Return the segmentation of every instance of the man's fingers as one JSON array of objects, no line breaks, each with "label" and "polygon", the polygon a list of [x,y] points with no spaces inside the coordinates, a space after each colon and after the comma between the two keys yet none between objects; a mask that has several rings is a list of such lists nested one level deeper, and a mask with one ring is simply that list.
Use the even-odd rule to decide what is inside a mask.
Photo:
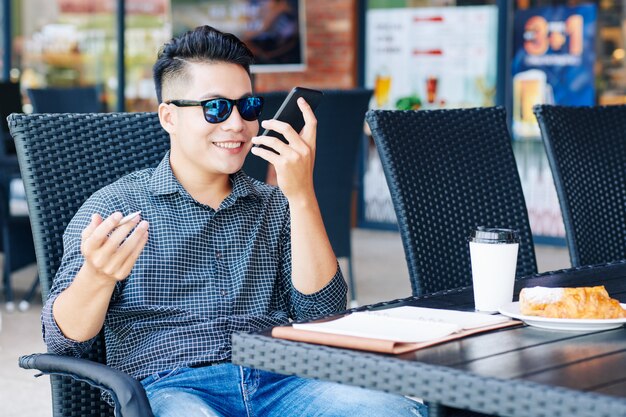
[{"label": "man's fingers", "polygon": [[142,241],[147,232],[149,225],[147,221],[143,221],[138,224],[136,228],[120,246],[116,253],[123,257],[128,257],[133,252],[135,247]]},{"label": "man's fingers", "polygon": [[270,119],[261,121],[261,126],[266,129],[272,130],[279,133],[283,134],[283,136],[290,131],[294,131],[292,127],[288,123],[275,119]]},{"label": "man's fingers", "polygon": [[98,225],[89,237],[87,242],[90,246],[94,246],[98,247],[102,245],[109,235],[115,228],[119,223],[123,216],[120,212],[114,212]]},{"label": "man's fingers", "polygon": [[98,213],[94,213],[91,217],[91,220],[87,227],[82,231],[81,236],[83,241],[90,237],[93,232],[102,222],[103,221],[101,217]]},{"label": "man's fingers", "polygon": [[280,156],[270,150],[259,147],[253,146],[250,152],[254,155],[255,155],[264,159],[273,165],[277,163],[278,159]]},{"label": "man's fingers", "polygon": [[122,217],[121,212],[115,212],[103,220],[99,215],[92,216],[92,221],[83,233],[82,235],[83,239],[82,244],[83,251],[92,252],[100,248],[105,242],[111,232],[119,222]]},{"label": "man's fingers", "polygon": [[[126,278],[144,246],[147,240],[147,234],[148,224],[146,221],[142,221],[122,244],[110,251],[102,250],[97,254],[94,260],[96,264],[100,265],[102,272],[118,280],[122,280]],[[130,268],[125,267],[130,263]]]},{"label": "man's fingers", "polygon": [[[272,130],[283,135],[283,136],[287,141],[289,146],[293,149],[297,151],[301,150],[301,149],[304,144],[299,132],[295,131],[292,126],[287,123],[273,119],[262,121],[261,126],[266,129]],[[261,137],[269,137],[267,136],[258,136]],[[279,153],[281,152],[277,149],[276,149]]]},{"label": "man's fingers", "polygon": [[[294,148],[290,144],[286,144],[281,140],[272,136],[259,136],[251,138],[254,145],[263,145],[272,149],[282,156],[289,152]],[[269,150],[268,152],[272,153],[275,155],[277,155]]]},{"label": "man's fingers", "polygon": [[[127,255],[120,269],[121,274],[123,274],[123,278],[127,277],[130,273],[140,255],[148,241],[148,229],[141,229],[137,228],[133,233],[129,239],[132,239],[132,244],[128,240],[124,244],[130,243],[128,248],[130,251]],[[147,222],[146,225],[147,228]]]},{"label": "man's fingers", "polygon": [[305,99],[301,97],[297,101],[298,106],[302,112],[305,123],[305,126],[300,134],[306,143],[314,149],[315,147],[317,120],[312,109]]},{"label": "man's fingers", "polygon": [[92,265],[106,274],[116,276],[115,271],[123,262],[127,256],[122,255],[122,259],[119,259],[120,249],[120,245],[129,237],[129,233],[136,227],[140,220],[138,215],[120,226],[123,217],[120,212],[115,212],[104,220],[99,217],[93,216],[90,224],[83,232],[82,252],[85,257]]},{"label": "man's fingers", "polygon": [[138,214],[137,216],[123,224],[117,226],[109,236],[107,240],[102,245],[107,251],[114,252],[122,243],[128,237],[130,232],[137,226],[140,221],[140,217]]}]

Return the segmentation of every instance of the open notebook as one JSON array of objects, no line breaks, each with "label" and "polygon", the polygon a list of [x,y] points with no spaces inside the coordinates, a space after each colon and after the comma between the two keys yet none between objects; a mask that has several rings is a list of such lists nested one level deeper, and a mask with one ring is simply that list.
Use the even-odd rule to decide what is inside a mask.
[{"label": "open notebook", "polygon": [[498,315],[487,315],[479,313],[405,306],[385,310],[357,312],[336,319],[307,323],[295,323],[291,326],[276,327],[272,331],[272,337],[318,344],[387,353],[403,353],[477,333],[500,328],[518,325],[522,322]]}]

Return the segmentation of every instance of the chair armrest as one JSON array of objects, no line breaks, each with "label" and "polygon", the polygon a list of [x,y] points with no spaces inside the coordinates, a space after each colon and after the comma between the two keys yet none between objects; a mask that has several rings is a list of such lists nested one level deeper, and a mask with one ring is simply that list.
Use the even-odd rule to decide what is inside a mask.
[{"label": "chair armrest", "polygon": [[77,380],[85,382],[92,386],[106,391],[112,396],[115,403],[115,415],[122,417],[154,417],[152,412],[144,389],[140,382],[124,373],[106,365],[85,359],[51,354],[31,354],[19,358],[19,366],[24,369],[35,369],[40,371],[44,374],[51,374],[71,377]]}]

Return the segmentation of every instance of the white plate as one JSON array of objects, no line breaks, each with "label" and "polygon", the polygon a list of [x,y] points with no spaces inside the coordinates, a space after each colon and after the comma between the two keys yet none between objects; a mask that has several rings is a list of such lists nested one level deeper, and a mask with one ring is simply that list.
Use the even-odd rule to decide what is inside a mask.
[{"label": "white plate", "polygon": [[[548,318],[536,316],[530,316],[521,314],[520,309],[519,302],[513,302],[500,308],[499,312],[503,315],[524,321],[528,325],[541,328],[556,330],[581,331],[596,331],[617,328],[626,324],[626,318],[612,319],[574,319]],[[626,308],[626,304],[621,304],[623,308]]]}]

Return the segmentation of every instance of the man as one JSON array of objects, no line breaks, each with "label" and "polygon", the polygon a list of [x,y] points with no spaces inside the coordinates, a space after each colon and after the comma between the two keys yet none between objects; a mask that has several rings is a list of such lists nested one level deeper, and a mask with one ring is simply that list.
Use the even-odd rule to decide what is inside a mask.
[{"label": "man", "polygon": [[[108,363],[142,381],[156,416],[323,415],[423,415],[423,406],[405,398],[327,383],[239,367],[230,363],[231,334],[335,312],[346,307],[346,286],[325,232],[313,189],[312,172],[314,163],[316,122],[313,112],[303,100],[298,103],[307,123],[300,134],[279,120],[264,121],[263,126],[282,133],[289,140],[289,146],[272,137],[255,137],[263,99],[253,96],[249,68],[253,54],[235,37],[204,25],[164,45],[154,66],[160,121],[170,137],[170,149],[158,167],[133,173],[96,192],[81,208],[69,224],[64,237],[64,257],[42,314],[45,341],[54,353],[79,355],[88,350],[94,338],[104,326]],[[251,152],[275,165],[278,188],[251,179],[240,170],[252,144],[264,144],[279,153],[256,147]],[[126,223],[122,213],[142,212]]]}]

